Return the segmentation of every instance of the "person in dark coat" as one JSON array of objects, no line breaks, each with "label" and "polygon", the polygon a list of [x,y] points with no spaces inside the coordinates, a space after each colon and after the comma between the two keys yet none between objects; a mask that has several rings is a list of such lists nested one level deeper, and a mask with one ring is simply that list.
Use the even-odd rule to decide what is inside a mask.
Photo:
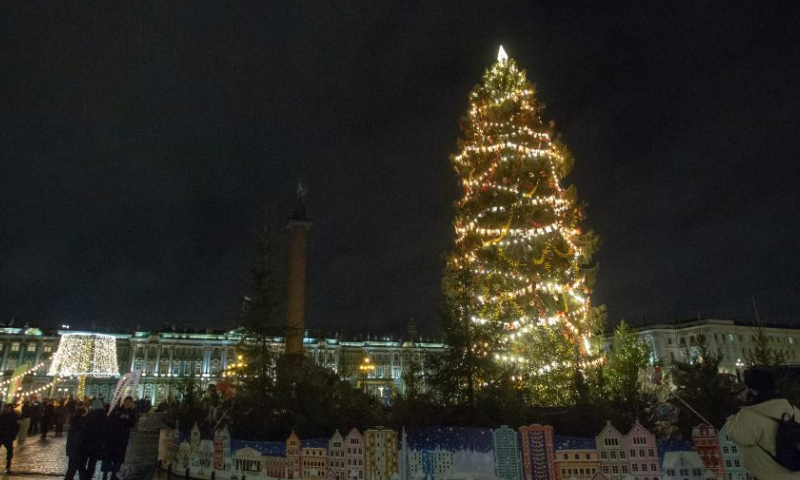
[{"label": "person in dark coat", "polygon": [[107,439],[106,436],[107,418],[102,400],[96,398],[91,401],[89,413],[86,416],[84,439],[81,445],[81,451],[86,460],[83,480],[90,480],[94,475],[97,463],[101,459]]},{"label": "person in dark coat", "polygon": [[115,408],[110,412],[107,423],[107,439],[103,457],[102,471],[103,473],[103,480],[107,480],[108,474],[111,473],[111,480],[118,480],[117,474],[121,466],[124,462],[131,430],[134,428],[137,417],[136,407],[131,396],[127,396],[120,407]]},{"label": "person in dark coat", "polygon": [[11,464],[13,456],[13,445],[20,428],[20,417],[13,409],[14,404],[9,403],[4,404],[2,414],[0,414],[0,444],[5,447],[7,455],[6,464],[6,474],[11,473]]},{"label": "person in dark coat", "polygon": [[46,439],[47,434],[49,431],[55,420],[55,407],[52,401],[48,399],[44,399],[43,401],[41,423],[41,438]]},{"label": "person in dark coat", "polygon": [[66,454],[68,457],[68,467],[65,476],[65,480],[74,480],[76,471],[82,480],[87,478],[86,473],[86,467],[87,457],[84,453],[83,448],[83,442],[85,441],[86,419],[86,410],[81,407],[77,407],[74,412],[67,435],[66,448]]},{"label": "person in dark coat", "polygon": [[78,402],[70,395],[67,400],[66,405],[66,415],[65,424],[69,424],[73,415],[75,414],[76,407]]},{"label": "person in dark coat", "polygon": [[30,400],[26,399],[24,399],[21,408],[21,419],[27,418],[31,418],[32,416],[32,406]]},{"label": "person in dark coat", "polygon": [[38,433],[41,420],[43,412],[42,410],[42,406],[38,399],[34,398],[31,405],[31,420],[28,433],[30,434],[34,434]]},{"label": "person in dark coat", "polygon": [[63,433],[63,427],[65,423],[66,419],[67,412],[65,402],[63,398],[62,399],[55,408],[55,415],[54,419],[55,425],[55,437],[61,437]]}]

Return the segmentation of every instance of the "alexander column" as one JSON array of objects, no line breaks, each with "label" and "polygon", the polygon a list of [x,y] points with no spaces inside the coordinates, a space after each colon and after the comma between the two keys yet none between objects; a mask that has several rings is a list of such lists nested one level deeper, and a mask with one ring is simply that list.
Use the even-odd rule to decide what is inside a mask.
[{"label": "alexander column", "polygon": [[306,214],[306,196],[308,192],[307,186],[300,180],[297,187],[297,202],[292,216],[288,222],[287,227],[290,231],[287,316],[286,355],[295,358],[301,358],[303,351],[303,342],[305,330],[305,320],[304,316],[305,306],[306,268],[306,242],[307,234],[312,225]]}]

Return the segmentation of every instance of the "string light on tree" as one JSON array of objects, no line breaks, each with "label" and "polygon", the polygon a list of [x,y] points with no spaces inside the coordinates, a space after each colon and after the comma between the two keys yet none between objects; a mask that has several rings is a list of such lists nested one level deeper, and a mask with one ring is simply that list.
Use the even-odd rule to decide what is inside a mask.
[{"label": "string light on tree", "polygon": [[119,376],[117,363],[116,338],[110,335],[82,333],[69,333],[62,335],[59,344],[48,373],[51,376],[77,376],[79,380],[77,394],[79,398],[84,397],[86,377],[105,378]]},{"label": "string light on tree", "polygon": [[[462,314],[471,320],[476,328],[494,331],[489,348],[497,362],[510,364],[517,372],[513,377],[527,387],[537,401],[549,403],[569,402],[569,385],[573,370],[597,364],[591,335],[600,329],[600,316],[589,300],[594,271],[588,267],[596,242],[594,234],[582,232],[579,225],[583,217],[575,189],[562,186],[562,179],[571,171],[573,160],[565,146],[555,139],[551,126],[543,123],[542,110],[535,98],[535,88],[501,46],[496,61],[485,73],[481,84],[470,93],[468,116],[463,120],[459,152],[450,157],[463,189],[461,199],[456,203],[455,246],[448,260],[448,274],[445,281],[467,274],[474,304],[462,309]],[[459,290],[451,285],[448,292]]]}]

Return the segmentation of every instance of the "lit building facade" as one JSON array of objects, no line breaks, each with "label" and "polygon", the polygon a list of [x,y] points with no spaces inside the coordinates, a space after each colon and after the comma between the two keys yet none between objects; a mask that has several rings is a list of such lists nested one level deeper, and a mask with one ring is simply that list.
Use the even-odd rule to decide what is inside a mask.
[{"label": "lit building facade", "polygon": [[[204,386],[216,383],[222,379],[222,372],[236,361],[237,350],[243,339],[241,331],[224,331],[183,332],[177,331],[139,331],[116,334],[118,365],[121,374],[141,368],[142,374],[137,391],[137,397],[149,397],[153,403],[157,403],[177,393],[178,385],[187,378],[195,378]],[[304,354],[319,365],[333,370],[354,383],[366,380],[370,392],[377,396],[405,391],[401,375],[406,364],[414,362],[424,366],[427,355],[444,352],[446,346],[442,343],[418,341],[411,335],[412,340],[369,339],[356,341],[333,338],[304,338]],[[47,332],[37,328],[0,327],[0,380],[9,378],[14,369],[24,364],[42,366],[27,379],[22,391],[31,390],[49,382],[47,374],[50,358],[57,349],[61,333],[76,333],[71,330]],[[86,395],[108,398],[112,395],[117,379],[88,379]],[[358,371],[358,365],[368,357],[375,368],[364,376]],[[274,347],[277,353],[282,350],[283,344],[277,338]],[[62,383],[61,387],[68,388],[70,383]]]},{"label": "lit building facade", "polygon": [[[654,361],[659,360],[668,366],[675,360],[688,361],[687,355],[696,353],[695,344],[699,335],[704,334],[711,350],[722,354],[723,358],[720,367],[723,372],[735,374],[740,373],[746,368],[747,356],[752,354],[755,347],[753,327],[746,325],[738,324],[731,320],[708,319],[671,324],[657,324],[638,327],[633,327],[640,339],[650,347]],[[771,348],[778,350],[785,349],[787,356],[787,363],[800,366],[800,329],[794,328],[764,327],[764,332]],[[610,348],[613,338],[609,337],[606,342]]]}]

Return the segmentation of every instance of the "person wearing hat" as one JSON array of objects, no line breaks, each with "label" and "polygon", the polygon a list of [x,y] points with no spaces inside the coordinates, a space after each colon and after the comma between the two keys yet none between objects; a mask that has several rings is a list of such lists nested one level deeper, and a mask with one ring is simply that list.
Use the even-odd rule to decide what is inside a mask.
[{"label": "person wearing hat", "polygon": [[800,473],[788,471],[775,461],[778,420],[782,418],[785,412],[794,417],[796,422],[800,423],[800,411],[787,400],[776,393],[773,373],[764,368],[750,368],[744,372],[744,387],[740,390],[738,399],[743,405],[738,413],[728,418],[725,425],[728,437],[740,446],[745,467],[757,480],[800,480]]},{"label": "person wearing hat", "polygon": [[14,410],[14,403],[4,403],[2,413],[0,416],[0,445],[4,446],[7,452],[6,463],[6,474],[11,473],[11,464],[13,456],[13,445],[20,428],[20,417]]}]

